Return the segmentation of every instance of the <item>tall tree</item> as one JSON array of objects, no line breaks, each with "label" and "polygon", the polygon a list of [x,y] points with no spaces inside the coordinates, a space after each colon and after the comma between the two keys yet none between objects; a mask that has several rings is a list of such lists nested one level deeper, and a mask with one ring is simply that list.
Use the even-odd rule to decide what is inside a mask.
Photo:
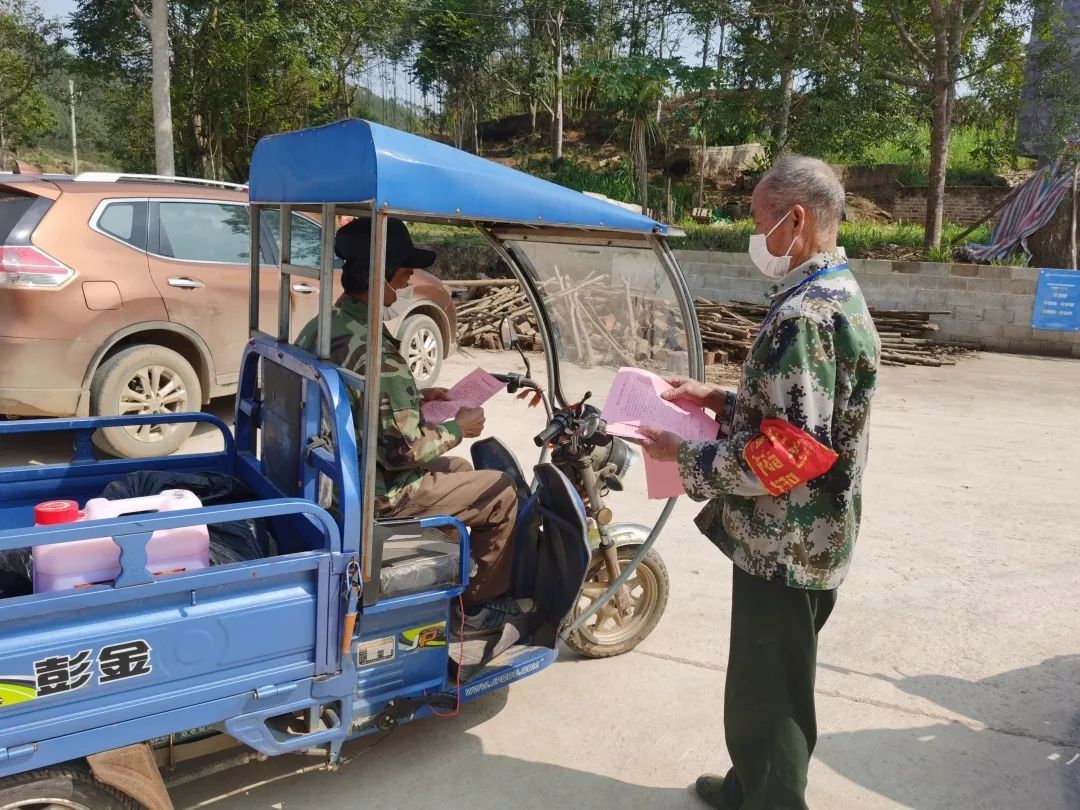
[{"label": "tall tree", "polygon": [[490,0],[439,0],[435,5],[425,6],[418,12],[414,25],[417,52],[412,71],[424,92],[439,91],[442,95],[444,110],[452,125],[455,144],[461,149],[468,142],[474,151],[480,153],[479,120],[483,87],[492,56],[500,46],[506,35],[506,19],[500,15],[498,6]]},{"label": "tall tree", "polygon": [[[888,79],[915,90],[928,97],[931,123],[928,200],[924,244],[926,248],[939,247],[942,234],[947,162],[958,87],[1000,64],[1004,52],[1014,52],[1027,29],[1026,6],[1016,0],[911,0],[875,0],[867,8],[883,38],[890,27],[904,47],[894,51],[895,68],[884,67],[880,73]],[[889,26],[882,26],[883,18],[887,18]]]},{"label": "tall tree", "polygon": [[151,49],[151,94],[153,113],[155,158],[156,170],[159,175],[175,176],[175,144],[173,135],[169,24],[169,0],[151,0],[151,13],[146,13],[137,2],[133,3],[134,13],[149,34]]},{"label": "tall tree", "polygon": [[0,7],[0,170],[6,159],[6,147],[12,143],[25,145],[49,128],[52,116],[40,87],[41,82],[62,63],[64,53],[59,24],[54,20],[45,19],[38,9],[21,0],[5,0]]},{"label": "tall tree", "polygon": [[582,66],[582,76],[595,85],[597,96],[601,105],[618,117],[629,137],[630,152],[637,177],[640,203],[643,209],[648,209],[649,145],[662,137],[662,131],[656,117],[657,105],[673,82],[680,63],[673,59],[658,59],[640,56],[628,56],[611,61],[590,63]]},{"label": "tall tree", "polygon": [[826,77],[840,72],[845,56],[853,49],[852,32],[856,25],[857,12],[852,2],[832,2],[828,0],[748,0],[736,20],[736,45],[740,53],[739,67],[756,87],[774,87],[775,97],[771,137],[776,153],[789,149],[792,121],[800,90],[813,83],[816,77]]}]

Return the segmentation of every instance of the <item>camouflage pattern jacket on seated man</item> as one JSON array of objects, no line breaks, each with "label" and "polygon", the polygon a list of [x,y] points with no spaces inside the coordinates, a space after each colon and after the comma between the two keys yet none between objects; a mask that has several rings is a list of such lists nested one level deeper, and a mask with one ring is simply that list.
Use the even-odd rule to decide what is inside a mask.
[{"label": "camouflage pattern jacket on seated man", "polygon": [[[379,412],[380,433],[377,451],[376,510],[384,514],[395,510],[418,488],[426,465],[462,441],[462,430],[455,420],[436,425],[424,423],[420,411],[422,399],[413,376],[400,352],[399,345],[384,327]],[[368,337],[367,306],[344,294],[331,311],[330,363],[365,377]],[[300,333],[295,345],[308,351],[315,351],[317,339],[317,320],[312,320]],[[354,427],[358,437],[362,435],[362,397],[350,388]]]},{"label": "camouflage pattern jacket on seated man", "polygon": [[[862,477],[867,458],[869,413],[880,357],[880,341],[858,284],[847,266],[842,248],[835,252],[819,254],[781,279],[772,296],[772,308],[747,357],[737,395],[728,394],[726,412],[717,416],[729,435],[717,441],[686,441],[679,446],[678,461],[686,492],[696,500],[712,499],[696,519],[699,527],[738,567],[751,574],[798,588],[821,590],[837,588],[847,574],[860,521]],[[827,268],[836,268],[808,281],[809,277]]]}]

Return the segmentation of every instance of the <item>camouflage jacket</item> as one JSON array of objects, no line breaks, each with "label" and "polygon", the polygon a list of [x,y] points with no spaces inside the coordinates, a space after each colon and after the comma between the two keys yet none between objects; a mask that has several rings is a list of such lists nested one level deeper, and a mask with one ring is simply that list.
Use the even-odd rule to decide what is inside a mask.
[{"label": "camouflage jacket", "polygon": [[[738,394],[728,398],[726,438],[716,441],[688,441],[680,444],[678,459],[685,490],[695,500],[711,499],[696,521],[700,529],[741,569],[760,577],[803,589],[822,590],[837,588],[847,574],[860,521],[862,480],[868,450],[868,420],[880,356],[880,341],[855,278],[849,270],[838,270],[798,286],[818,270],[847,263],[842,251],[819,255],[787,274],[773,290],[771,314],[765,320],[744,365]],[[778,496],[770,495],[743,457],[746,445],[759,434],[763,419],[781,419],[808,433],[839,456],[828,471]]]},{"label": "camouflage jacket", "polygon": [[[420,412],[421,396],[411,372],[400,352],[399,345],[384,327],[379,417],[380,431],[377,448],[376,509],[383,514],[395,511],[418,487],[426,465],[462,441],[462,431],[455,420],[436,425],[424,423]],[[336,303],[331,313],[331,337],[330,362],[361,376],[365,376],[368,336],[367,307],[344,294]],[[300,333],[295,345],[314,352],[317,339],[317,321],[313,320]],[[362,435],[362,397],[350,388],[354,427],[358,437]]]}]

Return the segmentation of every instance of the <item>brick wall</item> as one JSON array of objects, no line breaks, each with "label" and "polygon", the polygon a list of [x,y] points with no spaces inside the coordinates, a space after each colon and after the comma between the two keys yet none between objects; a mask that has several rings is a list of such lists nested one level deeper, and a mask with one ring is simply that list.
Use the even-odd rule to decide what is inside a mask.
[{"label": "brick wall", "polygon": [[[960,224],[971,224],[978,221],[997,205],[1010,191],[1009,187],[987,186],[974,186],[970,187],[947,187],[943,214],[945,221]],[[927,189],[907,189],[891,192],[891,200],[887,203],[874,201],[878,204],[890,211],[894,218],[901,221],[921,223],[925,221],[927,201]]]},{"label": "brick wall", "polygon": [[[974,344],[988,350],[1080,358],[1080,334],[1033,330],[1030,325],[1039,270],[1028,268],[866,260],[852,260],[850,264],[870,305],[882,309],[900,309],[947,312],[932,318],[939,326],[938,339]],[[693,251],[676,251],[677,256],[694,295],[720,301],[744,301],[762,303],[772,283],[756,270],[746,254]]]}]

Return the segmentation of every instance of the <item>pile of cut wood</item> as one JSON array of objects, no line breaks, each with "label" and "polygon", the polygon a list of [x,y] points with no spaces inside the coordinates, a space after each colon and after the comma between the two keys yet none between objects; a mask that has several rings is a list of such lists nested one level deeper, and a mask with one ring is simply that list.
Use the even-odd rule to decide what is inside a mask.
[{"label": "pile of cut wood", "polygon": [[[624,282],[623,289],[613,288],[606,277],[598,275],[573,280],[563,275],[550,280],[541,288],[556,329],[571,353],[567,358],[588,367],[595,365],[628,365],[665,366],[668,355],[686,352],[685,335],[669,302],[647,297]],[[457,303],[458,343],[488,349],[500,348],[499,327],[504,318],[511,317],[524,349],[542,350],[542,344],[529,300],[515,279],[446,282],[462,300]],[[883,365],[954,365],[954,356],[967,350],[933,341],[938,326],[929,319],[938,312],[870,310],[882,342]],[[768,309],[762,305],[743,303],[719,303],[698,298],[694,301],[707,365],[744,361]]]},{"label": "pile of cut wood", "polygon": [[[558,275],[540,286],[548,314],[566,352],[565,358],[589,368],[598,365],[640,365],[665,367],[668,354],[687,351],[685,334],[670,302],[651,297],[625,283],[613,288],[608,277],[597,273],[582,278]],[[452,281],[445,282],[464,298],[456,304],[459,345],[493,349],[500,347],[499,328],[504,318],[511,317],[524,349],[539,350],[543,348],[531,305],[517,282],[512,280]],[[674,357],[670,363],[678,369],[686,366]]]},{"label": "pile of cut wood", "polygon": [[[938,366],[955,364],[954,356],[969,351],[962,347],[937,343],[933,338],[939,327],[930,320],[930,316],[947,312],[888,310],[870,309],[871,314],[882,343],[882,364],[887,365],[915,365]],[[698,298],[694,300],[708,362],[743,361],[768,310],[766,306],[743,303],[722,304]]]}]

